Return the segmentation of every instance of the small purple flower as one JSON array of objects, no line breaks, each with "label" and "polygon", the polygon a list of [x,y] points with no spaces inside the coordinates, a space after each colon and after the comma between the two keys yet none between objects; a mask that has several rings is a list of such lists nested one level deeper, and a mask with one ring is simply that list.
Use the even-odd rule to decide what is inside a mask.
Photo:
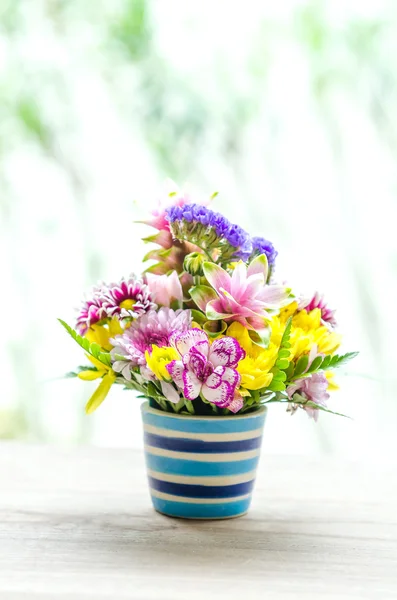
[{"label": "small purple flower", "polygon": [[114,347],[111,351],[111,356],[113,361],[113,370],[122,374],[127,380],[131,380],[131,369],[137,366],[146,367],[145,351],[151,351],[153,344],[159,347],[168,346],[170,342],[170,336],[175,332],[181,332],[187,330],[191,322],[191,314],[189,310],[180,309],[175,311],[166,307],[162,307],[157,312],[153,310],[145,314],[134,321],[123,333],[110,340]]},{"label": "small purple flower", "polygon": [[207,335],[203,330],[194,328],[182,333],[174,334],[171,338],[171,344],[181,356],[181,360],[175,360],[170,363],[166,367],[176,385],[182,390],[186,399],[195,400],[200,394],[209,402],[223,408],[228,408],[234,412],[238,411],[242,406],[240,402],[236,402],[235,398],[236,390],[240,383],[241,377],[236,368],[239,361],[245,357],[245,352],[233,337],[225,337],[215,340],[211,346]]},{"label": "small purple flower", "polygon": [[269,267],[273,266],[278,253],[271,242],[262,237],[254,237],[251,238],[253,249],[253,256],[260,254],[265,254],[268,260]]},{"label": "small purple flower", "polygon": [[[304,378],[296,380],[293,384],[287,387],[287,395],[293,402],[295,394],[299,394],[300,397],[307,401],[311,401],[320,406],[326,407],[326,403],[329,398],[329,395],[327,391],[329,384],[324,372],[316,372]],[[319,409],[308,406],[305,405],[304,401],[300,400],[293,406],[292,411],[293,413],[298,406],[304,409],[310,417],[311,417],[317,422],[318,418]]]}]

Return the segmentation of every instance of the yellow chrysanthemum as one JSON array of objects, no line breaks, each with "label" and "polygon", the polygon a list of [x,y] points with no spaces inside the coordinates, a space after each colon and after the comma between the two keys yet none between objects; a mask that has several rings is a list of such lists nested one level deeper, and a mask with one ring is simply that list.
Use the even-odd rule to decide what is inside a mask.
[{"label": "yellow chrysanthemum", "polygon": [[115,336],[121,334],[123,330],[118,319],[113,317],[106,325],[92,324],[85,334],[85,337],[92,343],[94,342],[98,344],[104,349],[110,351],[113,347],[109,340]]},{"label": "yellow chrysanthemum", "polygon": [[274,365],[277,355],[278,347],[271,343],[267,349],[262,348],[252,342],[247,329],[239,323],[235,322],[227,329],[227,334],[237,340],[246,353],[246,357],[238,362],[237,369],[241,376],[241,387],[250,390],[258,390],[268,386],[273,378],[273,374],[269,372]]},{"label": "yellow chrysanthemum", "polygon": [[[290,353],[290,359],[296,359],[305,354],[309,353],[312,346],[316,344],[318,348],[318,352],[322,354],[332,354],[339,348],[341,341],[341,336],[321,324],[321,312],[319,308],[309,312],[302,310],[294,313],[293,303],[288,306],[289,310],[286,314],[293,314],[290,341],[291,346]],[[271,343],[279,346],[285,326],[285,316],[281,314],[273,318],[270,324],[272,329],[271,338]]]},{"label": "yellow chrysanthemum", "polygon": [[166,368],[167,365],[174,360],[179,360],[179,354],[173,347],[159,347],[153,344],[151,354],[146,350],[145,355],[146,361],[149,368],[159,380],[170,381],[172,379]]}]

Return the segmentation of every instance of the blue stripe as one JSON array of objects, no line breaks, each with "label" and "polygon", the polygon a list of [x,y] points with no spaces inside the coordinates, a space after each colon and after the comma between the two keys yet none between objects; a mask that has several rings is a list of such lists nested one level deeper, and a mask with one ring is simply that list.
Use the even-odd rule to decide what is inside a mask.
[{"label": "blue stripe", "polygon": [[182,459],[159,456],[146,452],[145,455],[148,469],[155,471],[186,476],[223,476],[243,474],[255,470],[259,460],[259,456],[249,459],[224,462],[209,462],[193,461]]},{"label": "blue stripe", "polygon": [[266,411],[253,414],[244,418],[240,417],[232,418],[234,417],[219,419],[213,418],[201,419],[198,417],[182,417],[176,418],[171,415],[164,414],[160,414],[149,412],[143,408],[142,410],[143,422],[153,426],[177,431],[193,433],[226,433],[245,432],[261,428],[264,423],[266,415]]},{"label": "blue stripe", "polygon": [[194,504],[160,499],[152,496],[153,505],[156,510],[167,515],[176,517],[196,519],[207,519],[228,518],[244,514],[248,510],[250,503],[250,498],[233,502],[226,502],[223,504]]},{"label": "blue stripe", "polygon": [[261,446],[261,437],[253,438],[246,440],[232,441],[224,442],[220,441],[210,442],[199,440],[195,440],[179,438],[165,437],[145,432],[144,439],[147,445],[159,448],[181,452],[202,453],[229,453],[254,450]]},{"label": "blue stripe", "polygon": [[254,484],[254,480],[247,482],[238,484],[219,486],[211,486],[184,484],[168,482],[149,477],[149,483],[151,488],[161,492],[177,496],[193,498],[230,498],[248,494],[252,489]]}]

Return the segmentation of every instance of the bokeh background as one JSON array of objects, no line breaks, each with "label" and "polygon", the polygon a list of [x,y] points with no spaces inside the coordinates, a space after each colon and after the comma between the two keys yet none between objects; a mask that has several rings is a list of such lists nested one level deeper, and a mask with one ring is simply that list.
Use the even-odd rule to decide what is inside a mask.
[{"label": "bokeh background", "polygon": [[150,232],[136,223],[158,196],[166,176],[205,196],[218,191],[214,206],[253,233],[271,239],[279,250],[277,274],[303,292],[321,291],[338,311],[338,320],[345,337],[344,350],[360,350],[360,356],[337,377],[343,389],[334,395],[333,408],[354,417],[350,420],[322,414],[317,425],[300,412],[291,418],[280,405],[271,407],[265,438],[267,452],[328,453],[384,459],[397,451],[396,341],[397,244],[396,239],[397,143],[397,4],[392,0],[264,1],[100,0],[94,2],[79,0],[0,0],[0,185],[1,343],[0,437],[69,443],[140,446],[139,402],[133,393],[115,389],[94,416],[84,416],[84,405],[92,390],[91,384],[61,378],[83,360],[80,350],[55,321],[59,315],[71,323],[83,292],[100,279],[113,280],[138,270],[144,251],[139,237]]}]

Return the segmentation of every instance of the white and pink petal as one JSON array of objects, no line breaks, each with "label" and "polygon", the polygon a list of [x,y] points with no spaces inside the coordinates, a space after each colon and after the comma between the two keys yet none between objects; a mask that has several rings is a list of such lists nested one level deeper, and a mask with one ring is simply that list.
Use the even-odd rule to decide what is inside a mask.
[{"label": "white and pink petal", "polygon": [[221,365],[230,367],[231,366],[236,366],[241,359],[245,357],[245,353],[238,342],[235,338],[226,336],[215,340],[211,347],[209,357],[210,362],[215,366]]},{"label": "white and pink petal", "polygon": [[192,400],[196,399],[199,395],[202,387],[202,383],[201,382],[192,371],[185,369],[183,373],[183,392],[186,399]]}]

